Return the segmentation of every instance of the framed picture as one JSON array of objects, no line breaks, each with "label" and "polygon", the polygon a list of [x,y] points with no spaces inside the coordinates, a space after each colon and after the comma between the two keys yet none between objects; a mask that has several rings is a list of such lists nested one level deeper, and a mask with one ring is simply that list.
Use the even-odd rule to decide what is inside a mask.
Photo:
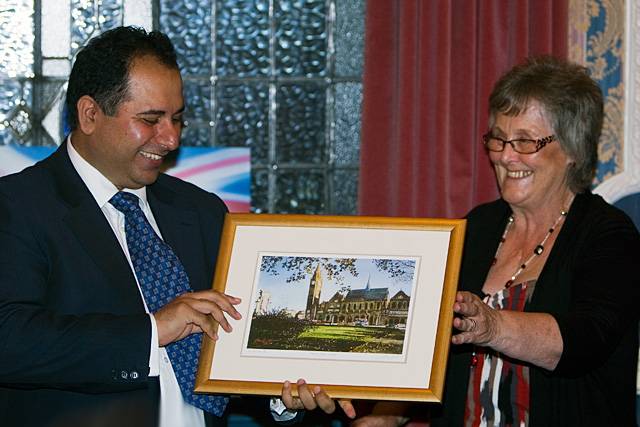
[{"label": "framed picture", "polygon": [[213,287],[217,290],[243,299],[237,308],[244,318],[238,321],[230,319],[233,333],[220,332],[218,341],[204,338],[196,382],[196,392],[235,394],[280,395],[283,381],[290,380],[294,389],[297,378],[305,378],[308,384],[321,385],[333,398],[351,398],[441,402],[452,324],[454,302],[465,230],[466,220],[339,216],[227,214]]}]

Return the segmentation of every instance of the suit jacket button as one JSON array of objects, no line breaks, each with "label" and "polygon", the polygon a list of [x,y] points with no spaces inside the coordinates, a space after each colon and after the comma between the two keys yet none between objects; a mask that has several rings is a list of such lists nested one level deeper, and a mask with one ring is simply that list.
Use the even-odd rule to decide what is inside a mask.
[{"label": "suit jacket button", "polygon": [[121,371],[120,375],[122,379],[127,379],[129,375],[128,374],[126,371]]},{"label": "suit jacket button", "polygon": [[136,371],[133,371],[129,373],[129,377],[134,380],[137,379],[138,379],[139,375]]}]

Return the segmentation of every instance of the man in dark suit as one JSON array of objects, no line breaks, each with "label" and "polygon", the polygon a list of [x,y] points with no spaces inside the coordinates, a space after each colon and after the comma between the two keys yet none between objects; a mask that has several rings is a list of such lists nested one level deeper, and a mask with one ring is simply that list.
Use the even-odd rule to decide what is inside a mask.
[{"label": "man in dark suit", "polygon": [[[233,306],[241,302],[236,298],[210,290],[223,220],[227,208],[219,198],[187,183],[160,173],[163,158],[178,147],[184,107],[181,79],[173,47],[165,35],[122,26],[94,38],[79,52],[70,77],[67,95],[67,109],[72,133],[53,155],[23,172],[0,179],[0,425],[7,426],[137,425],[192,426],[212,425],[219,419],[184,401],[165,347],[201,331],[215,339],[215,322],[228,332],[232,329],[225,316],[241,317]],[[130,253],[125,214],[115,208],[111,197],[122,192],[133,194],[148,223],[179,258],[192,290],[172,299],[157,310],[150,310]]]}]

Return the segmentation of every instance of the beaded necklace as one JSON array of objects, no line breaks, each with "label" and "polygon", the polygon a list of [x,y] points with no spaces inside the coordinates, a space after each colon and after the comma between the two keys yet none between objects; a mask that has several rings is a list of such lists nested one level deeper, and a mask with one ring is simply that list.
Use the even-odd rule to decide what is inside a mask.
[{"label": "beaded necklace", "polygon": [[[507,289],[513,285],[516,279],[526,268],[534,258],[541,255],[544,251],[544,246],[548,239],[553,233],[560,222],[567,214],[567,211],[562,210],[559,216],[551,227],[549,228],[547,233],[543,239],[535,248],[532,254],[519,267],[516,271],[506,283],[505,286]],[[496,265],[499,252],[514,221],[513,215],[510,215],[506,226],[493,259],[492,265]]]},{"label": "beaded necklace", "polygon": [[[532,254],[519,267],[511,277],[505,284],[505,289],[509,288],[514,284],[516,279],[526,268],[534,258],[543,254],[544,250],[544,246],[549,238],[553,233],[558,225],[567,214],[566,210],[562,210],[559,216],[554,223],[548,230],[548,231],[542,240],[534,249]],[[498,255],[502,246],[511,227],[515,220],[513,215],[509,215],[508,221],[497,248],[492,262],[492,266],[497,263]],[[471,366],[474,367],[478,364],[478,358],[475,346],[472,353]],[[490,295],[485,295],[484,302],[488,303]]]}]

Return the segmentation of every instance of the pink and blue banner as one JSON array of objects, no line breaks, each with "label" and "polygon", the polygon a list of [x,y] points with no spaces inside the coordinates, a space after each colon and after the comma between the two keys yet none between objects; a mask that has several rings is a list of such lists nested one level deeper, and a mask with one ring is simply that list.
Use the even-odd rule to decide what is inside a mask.
[{"label": "pink and blue banner", "polygon": [[[167,169],[166,173],[192,183],[222,198],[231,212],[248,212],[250,208],[250,154],[248,148],[181,147],[175,163]],[[58,147],[42,147],[0,146],[0,176],[18,172],[51,154]]]}]

